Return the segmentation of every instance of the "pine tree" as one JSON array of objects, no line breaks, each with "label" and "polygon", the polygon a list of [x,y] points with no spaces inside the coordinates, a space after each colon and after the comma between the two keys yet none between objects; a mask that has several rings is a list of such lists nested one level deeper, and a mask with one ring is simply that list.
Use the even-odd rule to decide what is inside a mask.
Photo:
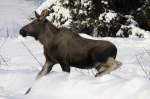
[{"label": "pine tree", "polygon": [[[102,37],[109,36],[113,36],[113,37],[117,36],[128,37],[131,33],[131,27],[128,26],[133,22],[130,20],[135,20],[140,24],[138,24],[140,27],[144,24],[141,20],[139,21],[137,16],[139,16],[137,13],[141,14],[141,11],[138,12],[138,8],[142,7],[147,4],[149,3],[147,1],[145,4],[145,0],[54,0],[53,4],[51,4],[49,8],[51,12],[50,17],[49,16],[50,21],[54,23],[57,27],[65,26],[68,28],[72,29],[73,31],[86,33],[95,36],[104,36]],[[147,15],[143,15],[144,17],[148,15],[150,15],[148,11],[150,10],[143,10],[147,12]],[[148,21],[147,24],[148,24],[146,27],[142,27],[143,28],[150,28]]]}]

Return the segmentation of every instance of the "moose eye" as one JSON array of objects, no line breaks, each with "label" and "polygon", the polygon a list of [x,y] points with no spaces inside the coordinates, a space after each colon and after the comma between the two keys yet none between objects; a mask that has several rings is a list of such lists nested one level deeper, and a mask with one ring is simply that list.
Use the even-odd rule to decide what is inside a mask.
[{"label": "moose eye", "polygon": [[31,21],[35,19],[34,17],[29,17],[30,22]]}]

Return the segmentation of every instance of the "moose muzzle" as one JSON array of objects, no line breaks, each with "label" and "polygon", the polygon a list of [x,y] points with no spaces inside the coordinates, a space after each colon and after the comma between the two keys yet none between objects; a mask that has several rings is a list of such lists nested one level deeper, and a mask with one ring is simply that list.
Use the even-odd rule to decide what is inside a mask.
[{"label": "moose muzzle", "polygon": [[27,31],[23,29],[20,30],[20,36],[21,34],[24,38],[25,37],[27,36]]}]

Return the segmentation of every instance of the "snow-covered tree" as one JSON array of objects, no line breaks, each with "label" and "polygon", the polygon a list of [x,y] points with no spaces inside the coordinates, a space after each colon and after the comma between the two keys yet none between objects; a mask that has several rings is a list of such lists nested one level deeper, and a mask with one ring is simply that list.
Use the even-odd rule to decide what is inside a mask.
[{"label": "snow-covered tree", "polygon": [[[51,3],[48,4],[51,13],[48,19],[58,27],[64,26],[73,30],[77,32],[81,32],[89,34],[95,36],[113,36],[113,37],[117,36],[128,37],[131,33],[132,35],[132,29],[131,24],[136,26],[138,26],[144,29],[149,29],[150,27],[149,22],[147,17],[150,15],[149,8],[149,4],[147,0],[48,0],[46,1]],[[147,21],[143,22],[143,19]],[[133,22],[135,20],[134,24],[132,24]]]}]

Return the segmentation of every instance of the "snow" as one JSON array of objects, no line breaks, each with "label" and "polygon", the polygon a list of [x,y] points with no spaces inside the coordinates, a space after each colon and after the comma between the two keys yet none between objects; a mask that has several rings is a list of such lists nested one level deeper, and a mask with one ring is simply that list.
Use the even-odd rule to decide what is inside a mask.
[{"label": "snow", "polygon": [[144,38],[150,38],[150,31],[146,31],[137,27],[133,25],[129,26],[132,28],[132,35],[130,36],[134,36],[142,34]]},{"label": "snow", "polygon": [[9,36],[13,37],[17,35],[19,30],[19,28],[21,28],[24,24],[25,26],[25,23],[29,22],[30,17],[33,16],[33,13],[36,8],[37,8],[38,4],[34,4],[36,3],[32,0],[4,0],[0,2],[0,36],[6,37]]},{"label": "snow", "polygon": [[[54,99],[84,99],[82,98],[91,99],[122,99],[149,99],[150,85],[150,72],[149,59],[150,39],[144,38],[140,39],[136,38],[128,38],[124,39],[120,38],[95,38],[85,34],[80,34],[82,37],[90,39],[97,39],[95,40],[101,39],[108,40],[116,44],[118,50],[118,54],[117,59],[123,62],[123,65],[118,69],[114,71],[110,74],[104,76],[95,78],[94,76],[95,70],[82,70],[75,68],[71,68],[71,72],[70,74],[62,72],[59,64],[55,65],[51,73],[47,75],[36,81],[35,80],[36,75],[40,71],[41,67],[28,51],[22,44],[23,41],[43,65],[45,60],[43,53],[43,46],[37,41],[30,37],[28,37],[25,39],[19,36],[18,38],[9,38],[1,49],[0,51],[0,55],[4,56],[5,59],[9,59],[7,60],[8,66],[5,65],[2,60],[0,60],[2,64],[0,67],[0,99],[42,99],[40,98],[47,99],[51,98]],[[28,95],[24,95],[25,91],[32,86],[32,90]],[[4,38],[0,38],[1,42]],[[12,53],[16,51],[18,53]]]},{"label": "snow", "polygon": [[106,5],[109,3],[106,1],[102,1],[100,2]]},{"label": "snow", "polygon": [[[138,27],[138,23],[132,19],[132,16],[130,16],[126,15],[127,19],[128,17],[128,22],[131,23],[127,26],[128,25],[122,25],[121,28],[130,28],[130,30],[132,34],[128,36],[131,38],[138,37],[136,36],[141,36],[142,39],[142,37],[145,38],[150,38],[150,31],[147,31]],[[123,31],[120,29],[117,33],[118,36],[122,35]]]},{"label": "snow", "polygon": [[[59,2],[61,1],[55,0],[48,0],[44,2],[36,11],[36,12],[40,14],[42,11],[42,10],[47,9],[51,7],[52,10],[53,8],[54,12],[55,13],[52,13],[48,16],[47,17],[48,20],[51,21],[53,20],[53,16],[55,16],[56,19],[61,19],[61,21],[63,21],[67,20],[63,26],[69,26],[70,22],[71,24],[71,19],[70,21],[71,17],[69,9],[67,9],[61,6],[63,5]],[[53,24],[57,26],[58,27],[60,27],[61,23],[55,20],[54,20]]]},{"label": "snow", "polygon": [[[129,26],[123,25],[122,24],[121,28],[130,28],[130,30],[132,33],[132,34],[128,36],[131,38],[137,38],[139,36],[141,38],[150,38],[150,31],[147,31],[138,27],[134,24],[130,24]],[[122,35],[123,31],[121,29],[117,32],[117,36],[118,36]]]},{"label": "snow", "polygon": [[[118,49],[117,60],[119,60],[124,64],[120,68],[116,70],[109,74],[105,75],[101,77],[93,77],[96,72],[94,69],[90,70],[83,70],[75,68],[71,68],[71,73],[69,74],[62,71],[59,64],[55,65],[52,70],[49,74],[36,81],[35,80],[37,73],[41,70],[42,66],[41,64],[44,64],[45,60],[43,53],[43,46],[39,42],[34,39],[30,37],[25,38],[25,39],[20,36],[16,38],[6,38],[0,37],[0,99],[149,99],[150,87],[150,64],[149,66],[150,58],[150,39],[149,32],[143,30],[139,30],[139,29],[133,26],[133,31],[137,33],[141,32],[148,36],[144,38],[131,37],[129,38],[109,38],[111,37],[103,38],[99,37],[99,38],[94,37],[84,34],[80,34],[82,37],[90,39],[99,40],[104,39],[102,40],[107,40],[112,42],[116,45]],[[14,33],[19,30],[21,25],[26,24],[27,20],[27,16],[30,15],[31,11],[36,6],[31,6],[33,1],[27,0],[22,3],[22,0],[13,0],[13,2],[10,0],[4,0],[0,5],[4,9],[0,9],[2,16],[0,16],[0,32],[1,36],[4,32],[7,37],[7,33]],[[41,10],[48,7],[50,3],[43,3],[43,7],[36,10],[39,14]],[[31,92],[27,95],[23,94],[32,86]],[[109,14],[108,17],[110,17],[108,21],[112,19],[116,14]],[[11,12],[11,9],[7,9],[9,3],[11,8],[17,9]],[[54,2],[58,0],[48,0],[45,2]],[[20,12],[19,8],[25,13]],[[12,15],[11,17],[7,14],[9,13]],[[32,54],[28,51],[31,50]]]},{"label": "snow", "polygon": [[[110,11],[106,13],[107,12],[105,12],[101,14],[100,13],[99,20],[104,20],[106,21],[104,22],[111,23],[109,22],[117,16],[117,15],[118,14],[112,11]],[[103,18],[104,18],[105,19],[103,19]]]}]

